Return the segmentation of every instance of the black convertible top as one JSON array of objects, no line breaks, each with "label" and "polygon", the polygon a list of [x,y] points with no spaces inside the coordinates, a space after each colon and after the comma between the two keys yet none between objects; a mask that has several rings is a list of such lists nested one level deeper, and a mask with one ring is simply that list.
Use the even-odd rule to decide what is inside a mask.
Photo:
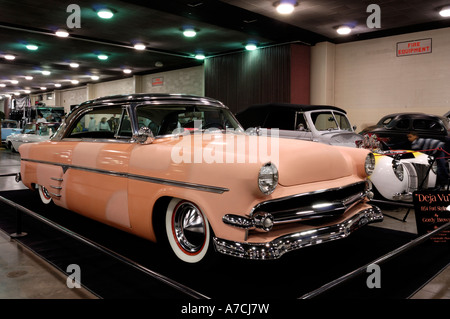
[{"label": "black convertible top", "polygon": [[285,122],[292,121],[292,123],[287,123],[288,126],[294,128],[294,116],[285,115],[287,113],[291,113],[318,110],[334,110],[346,114],[346,111],[338,107],[325,105],[306,105],[300,104],[278,103],[271,103],[267,104],[254,105],[236,113],[236,117],[243,126],[244,128],[255,127],[259,126],[264,127],[268,118],[278,117]]}]

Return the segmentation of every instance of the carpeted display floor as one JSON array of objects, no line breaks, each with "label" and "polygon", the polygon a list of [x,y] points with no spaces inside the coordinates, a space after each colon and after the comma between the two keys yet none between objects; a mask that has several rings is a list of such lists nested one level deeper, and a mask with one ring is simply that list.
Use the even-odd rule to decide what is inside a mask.
[{"label": "carpeted display floor", "polygon": [[[214,265],[206,269],[174,262],[158,245],[88,219],[61,208],[44,206],[35,194],[28,190],[0,192],[0,196],[13,201],[111,250],[208,297],[216,299],[284,299],[293,300],[369,263],[416,238],[415,234],[368,226],[355,233],[348,238],[292,252],[275,261],[250,261],[221,255]],[[80,265],[82,284],[102,298],[191,298],[183,292],[116,260],[110,256],[70,237],[24,214],[22,228],[28,235],[18,240],[64,272],[70,264]],[[315,298],[352,299],[406,299],[450,263],[450,245],[438,245],[426,242],[381,265],[381,288],[368,288],[366,281],[371,273],[363,274]],[[0,202],[0,228],[9,233],[16,233],[16,211],[11,206]]]}]

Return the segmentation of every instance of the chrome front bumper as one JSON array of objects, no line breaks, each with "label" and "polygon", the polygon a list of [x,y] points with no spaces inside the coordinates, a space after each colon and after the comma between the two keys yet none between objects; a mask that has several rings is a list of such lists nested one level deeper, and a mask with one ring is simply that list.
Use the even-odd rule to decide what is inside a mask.
[{"label": "chrome front bumper", "polygon": [[290,234],[279,237],[267,243],[258,243],[236,242],[218,238],[214,238],[214,245],[216,250],[221,253],[229,255],[248,259],[265,260],[277,259],[287,252],[309,246],[344,238],[348,236],[356,230],[367,224],[382,221],[383,217],[381,210],[375,206],[360,211],[352,217],[335,224]]}]

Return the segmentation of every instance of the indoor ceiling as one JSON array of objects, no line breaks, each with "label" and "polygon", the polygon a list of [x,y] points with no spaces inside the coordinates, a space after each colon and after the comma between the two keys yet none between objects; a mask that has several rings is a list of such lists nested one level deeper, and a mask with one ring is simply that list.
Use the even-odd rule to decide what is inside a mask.
[{"label": "indoor ceiling", "polygon": [[[300,0],[293,13],[289,15],[280,15],[275,11],[274,0],[155,0],[151,1],[133,0],[99,2],[86,0],[68,1],[54,0],[41,2],[26,0],[14,1],[0,1],[0,94],[25,94],[50,91],[132,76],[136,74],[146,74],[202,64],[203,60],[196,59],[194,55],[201,53],[208,57],[243,51],[246,43],[251,42],[263,47],[278,44],[295,42],[311,45],[324,41],[339,43],[450,26],[450,19],[441,18],[437,9],[450,4],[450,0],[385,0],[381,1],[365,0]],[[367,12],[368,5],[374,2],[381,8],[381,28],[368,29],[366,22],[371,12]],[[71,3],[80,7],[80,26],[68,27],[67,21],[76,23],[72,10],[66,11]],[[112,19],[100,19],[95,11],[102,7],[110,8],[115,14]],[[340,36],[335,32],[339,25],[350,25],[353,29],[350,35]],[[198,32],[194,38],[183,37],[182,30],[187,27],[192,27]],[[53,33],[58,29],[67,29],[69,37],[59,38]],[[146,50],[137,50],[132,46],[138,42],[146,44]],[[26,49],[27,44],[36,44],[37,50]],[[98,60],[98,54],[106,54],[108,60]],[[5,60],[6,55],[13,55],[15,60]],[[71,68],[70,63],[79,63],[78,68]],[[42,75],[43,70],[51,71],[51,75]],[[132,73],[124,74],[123,69],[129,69]],[[100,77],[96,80],[91,79],[95,75]]]}]

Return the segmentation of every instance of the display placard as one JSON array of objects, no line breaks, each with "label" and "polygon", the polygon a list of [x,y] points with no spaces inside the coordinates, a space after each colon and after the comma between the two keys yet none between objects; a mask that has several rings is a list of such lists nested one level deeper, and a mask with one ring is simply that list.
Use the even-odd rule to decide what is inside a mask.
[{"label": "display placard", "polygon": [[429,38],[427,39],[423,39],[397,43],[397,49],[396,53],[398,57],[405,56],[423,54],[432,53],[432,40],[433,39]]},{"label": "display placard", "polygon": [[[415,211],[415,217],[417,225],[417,230],[419,235],[423,235],[434,230],[447,223],[450,222],[450,191],[418,191],[413,193],[413,199]],[[445,243],[450,242],[450,230],[445,230],[431,238],[431,241],[437,243]]]}]

